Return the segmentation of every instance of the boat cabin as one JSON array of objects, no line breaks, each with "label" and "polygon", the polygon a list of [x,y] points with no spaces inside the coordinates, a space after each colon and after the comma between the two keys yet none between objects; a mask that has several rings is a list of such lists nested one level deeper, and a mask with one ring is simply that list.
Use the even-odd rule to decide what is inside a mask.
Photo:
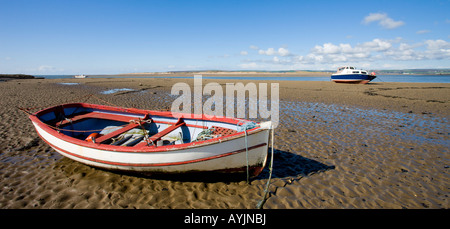
[{"label": "boat cabin", "polygon": [[367,74],[367,71],[361,70],[359,70],[354,67],[349,66],[346,66],[338,68],[337,74],[341,74],[345,73],[346,74]]}]

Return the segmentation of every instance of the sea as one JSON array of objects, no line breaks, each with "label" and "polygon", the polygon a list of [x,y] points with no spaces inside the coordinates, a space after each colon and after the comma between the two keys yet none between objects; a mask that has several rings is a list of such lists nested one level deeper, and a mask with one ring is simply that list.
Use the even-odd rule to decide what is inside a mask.
[{"label": "sea", "polygon": [[[450,83],[450,75],[417,75],[410,74],[406,75],[378,75],[371,83],[382,82],[394,82],[417,83]],[[253,80],[265,80],[288,81],[330,81],[330,77],[326,76],[320,77],[293,77],[271,76],[241,76],[243,77],[235,76],[203,76],[202,79],[230,79]],[[48,79],[54,79],[73,78],[73,75],[36,75],[36,77],[42,77]],[[158,78],[162,77],[167,78],[194,78],[191,76],[164,76],[135,76],[141,78]],[[130,76],[104,75],[96,75],[95,78],[130,78]]]}]

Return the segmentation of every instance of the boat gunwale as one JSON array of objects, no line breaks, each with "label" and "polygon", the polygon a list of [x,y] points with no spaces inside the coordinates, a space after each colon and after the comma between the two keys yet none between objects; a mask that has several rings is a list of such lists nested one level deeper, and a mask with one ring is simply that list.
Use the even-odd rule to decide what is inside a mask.
[{"label": "boat gunwale", "polygon": [[[185,115],[190,115],[192,114],[173,113],[169,111],[156,111],[133,108],[123,108],[103,105],[84,103],[68,103],[50,107],[36,112],[28,116],[32,122],[40,127],[44,131],[51,135],[59,138],[64,141],[84,147],[102,150],[129,153],[143,153],[160,152],[178,150],[195,148],[224,142],[245,137],[245,133],[244,131],[220,137],[202,141],[186,143],[175,145],[157,146],[141,146],[137,147],[131,146],[119,146],[89,142],[82,140],[60,133],[38,118],[38,116],[54,111],[60,107],[68,108],[77,107],[91,108],[100,110],[104,110],[127,113],[142,115],[159,116],[177,119],[173,114],[180,116]],[[231,124],[237,124],[241,121],[251,122],[248,120],[218,116],[209,117],[206,115],[202,114],[200,118],[187,118],[190,119],[195,119],[207,121],[220,122]],[[260,127],[256,127],[247,130],[247,135],[249,136],[265,130]]]}]

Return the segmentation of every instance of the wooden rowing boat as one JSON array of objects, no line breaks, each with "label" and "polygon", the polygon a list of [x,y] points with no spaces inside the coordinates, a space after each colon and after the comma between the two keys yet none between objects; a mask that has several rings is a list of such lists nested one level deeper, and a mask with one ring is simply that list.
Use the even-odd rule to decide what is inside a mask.
[{"label": "wooden rowing boat", "polygon": [[256,123],[240,119],[224,117],[208,117],[201,115],[195,118],[190,115],[176,114],[169,112],[144,110],[132,108],[124,108],[84,103],[70,103],[47,108],[34,113],[30,113],[29,117],[40,137],[59,153],[74,160],[88,165],[105,169],[127,171],[152,174],[176,174],[198,172],[243,173],[247,171],[250,176],[256,176],[265,168],[267,157],[269,132],[271,128],[271,122]]}]

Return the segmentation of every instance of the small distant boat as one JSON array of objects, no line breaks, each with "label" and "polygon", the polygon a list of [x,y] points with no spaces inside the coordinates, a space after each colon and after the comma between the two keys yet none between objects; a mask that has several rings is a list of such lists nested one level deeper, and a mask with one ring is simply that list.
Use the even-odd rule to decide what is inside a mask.
[{"label": "small distant boat", "polygon": [[365,84],[371,81],[376,78],[376,76],[374,72],[373,72],[369,74],[368,71],[364,70],[360,70],[350,66],[339,67],[336,73],[331,75],[331,80],[337,83],[346,83],[361,84]]},{"label": "small distant boat", "polygon": [[27,112],[39,136],[54,149],[64,156],[85,164],[105,169],[137,172],[147,174],[178,174],[202,172],[233,173],[244,173],[248,172],[249,176],[256,176],[262,171],[266,164],[267,158],[269,133],[271,129],[271,122],[256,123],[247,120],[225,117],[208,117],[204,115],[200,117],[179,118],[181,114],[163,111],[154,111],[131,108],[125,108],[83,103],[71,103],[51,107],[34,113]]},{"label": "small distant boat", "polygon": [[87,76],[82,74],[80,75],[75,75],[74,78],[87,78]]}]

